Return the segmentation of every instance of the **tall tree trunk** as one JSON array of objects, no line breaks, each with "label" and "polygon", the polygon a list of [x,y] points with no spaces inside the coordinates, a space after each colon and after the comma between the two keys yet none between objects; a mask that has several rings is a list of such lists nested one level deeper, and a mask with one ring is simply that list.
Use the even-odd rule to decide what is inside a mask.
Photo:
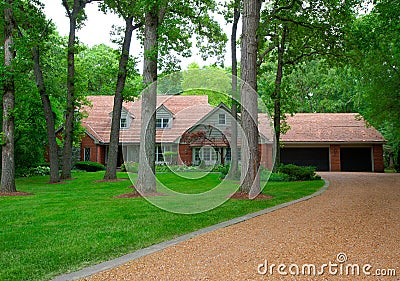
[{"label": "tall tree trunk", "polygon": [[55,123],[52,109],[50,100],[45,88],[43,75],[40,64],[40,53],[37,45],[32,51],[34,66],[34,71],[36,80],[36,84],[40,95],[43,107],[46,123],[47,134],[49,151],[50,167],[50,183],[55,183],[60,181],[59,173],[58,154],[58,148],[56,140],[55,127]]},{"label": "tall tree trunk", "polygon": [[144,65],[143,74],[144,84],[149,87],[144,91],[142,96],[141,121],[141,134],[139,156],[139,165],[138,178],[136,184],[136,188],[144,192],[156,192],[155,167],[155,144],[156,116],[157,84],[156,86],[157,74],[157,61],[158,57],[157,42],[158,15],[155,8],[150,11],[146,12],[145,17],[144,56]]},{"label": "tall tree trunk", "polygon": [[274,169],[275,173],[277,171],[280,165],[280,146],[281,124],[281,85],[283,74],[283,68],[284,64],[283,59],[285,50],[284,47],[286,39],[287,33],[287,29],[286,25],[283,29],[282,37],[280,42],[278,46],[278,63],[275,82],[275,88],[273,93],[272,98],[274,102],[274,124],[276,140],[275,147],[276,151],[276,155]]},{"label": "tall tree trunk", "polygon": [[122,107],[123,99],[122,92],[125,86],[126,79],[127,75],[127,67],[129,56],[129,51],[134,27],[132,23],[133,21],[133,17],[129,17],[125,20],[126,24],[125,35],[120,58],[119,65],[119,69],[117,82],[116,89],[114,97],[114,102],[112,118],[112,122],[110,136],[110,143],[108,153],[107,169],[105,174],[104,179],[112,180],[117,178],[116,173],[117,164],[118,156],[118,152],[120,129],[120,123]]},{"label": "tall tree trunk", "polygon": [[260,193],[260,180],[258,170],[260,162],[259,160],[258,137],[258,96],[255,91],[257,88],[257,53],[258,49],[257,30],[259,25],[261,2],[258,0],[245,0],[243,8],[242,48],[241,49],[241,75],[242,83],[241,87],[242,125],[244,133],[244,138],[242,138],[242,151],[241,184],[240,191],[249,194],[249,198],[252,198]]},{"label": "tall tree trunk", "polygon": [[63,164],[61,176],[62,179],[67,179],[71,178],[73,143],[73,135],[75,116],[76,99],[75,96],[75,64],[76,36],[77,20],[79,15],[88,3],[100,0],[74,0],[73,5],[71,10],[67,0],[62,0],[62,3],[66,10],[70,23],[67,57],[68,64],[67,85],[67,97],[66,112],[64,132],[63,159]]},{"label": "tall tree trunk", "polygon": [[15,169],[14,146],[14,131],[15,127],[14,120],[15,92],[13,69],[12,64],[15,57],[15,53],[13,45],[14,41],[13,34],[16,27],[12,8],[13,0],[7,0],[5,5],[4,12],[4,63],[7,73],[3,86],[4,90],[3,101],[3,121],[2,126],[3,130],[2,139],[2,160],[1,181],[0,192],[16,192],[15,179]]},{"label": "tall tree trunk", "polygon": [[68,42],[67,59],[68,64],[67,83],[67,97],[66,112],[64,130],[62,168],[61,179],[67,179],[71,178],[72,160],[73,135],[74,123],[75,99],[75,45],[76,35],[77,17],[79,12],[77,3],[80,0],[74,0],[74,6],[72,12],[69,16],[70,24],[69,38]]},{"label": "tall tree trunk", "polygon": [[237,49],[236,42],[238,22],[240,17],[240,0],[235,0],[234,5],[234,13],[232,29],[231,38],[231,49],[232,71],[232,105],[231,110],[232,118],[231,122],[232,126],[231,137],[231,145],[230,143],[231,151],[231,164],[229,178],[234,179],[238,177],[238,149],[237,140],[238,136],[237,129],[237,104],[239,95],[237,93],[237,77],[238,73],[237,66]]}]

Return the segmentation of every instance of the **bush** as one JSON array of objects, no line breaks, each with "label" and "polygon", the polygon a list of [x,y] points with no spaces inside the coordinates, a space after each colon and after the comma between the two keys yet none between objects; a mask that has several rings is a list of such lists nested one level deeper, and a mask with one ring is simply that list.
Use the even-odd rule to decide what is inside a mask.
[{"label": "bush", "polygon": [[279,173],[271,173],[269,180],[269,181],[276,182],[289,182],[290,180],[290,176],[288,174],[277,172]]},{"label": "bush", "polygon": [[138,173],[139,163],[133,162],[126,162],[121,165],[121,171],[123,172]]},{"label": "bush", "polygon": [[49,175],[50,173],[50,167],[39,165],[41,166],[26,168],[22,168],[16,169],[16,177],[25,177],[38,176],[42,176]]},{"label": "bush", "polygon": [[106,169],[105,166],[99,163],[95,162],[86,161],[83,161],[75,163],[74,167],[77,169],[89,172],[93,172],[105,170]]},{"label": "bush", "polygon": [[226,165],[218,164],[213,167],[212,172],[217,172],[221,173],[224,177],[225,176],[228,174],[230,167],[230,165]]},{"label": "bush", "polygon": [[170,168],[166,165],[156,165],[155,167],[155,171],[158,172],[170,172]]},{"label": "bush", "polygon": [[287,164],[289,165],[282,165],[278,168],[278,172],[281,173],[289,175],[290,181],[304,181],[311,180],[320,179],[320,177],[316,175],[315,171],[316,167],[310,166],[299,166],[291,164]]}]

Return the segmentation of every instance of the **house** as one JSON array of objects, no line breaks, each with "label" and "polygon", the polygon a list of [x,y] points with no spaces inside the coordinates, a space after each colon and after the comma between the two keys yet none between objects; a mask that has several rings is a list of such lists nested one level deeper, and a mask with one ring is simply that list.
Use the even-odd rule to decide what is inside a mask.
[{"label": "house", "polygon": [[[157,100],[156,121],[156,162],[160,163],[164,162],[162,150],[167,151],[177,152],[178,148],[178,144],[175,140],[205,115],[214,108],[208,104],[208,96],[158,96]],[[86,130],[86,134],[82,140],[81,145],[81,159],[84,161],[92,161],[104,164],[107,162],[108,146],[110,139],[111,117],[113,106],[113,96],[89,96],[88,99],[91,102],[92,106],[81,109],[89,116],[81,121]],[[121,115],[120,132],[120,145],[118,161],[118,167],[125,161],[139,162],[139,154],[141,123],[141,100],[137,100],[133,102],[124,102]]]},{"label": "house", "polygon": [[[302,165],[315,165],[318,170],[335,171],[368,171],[383,172],[383,153],[382,146],[385,140],[377,130],[366,125],[365,121],[356,114],[319,114],[297,114],[286,119],[291,129],[282,136],[281,162],[286,163],[292,163]],[[216,107],[209,105],[207,96],[165,96],[159,95],[157,99],[156,122],[156,163],[172,162],[176,164],[192,164],[196,165],[203,161],[207,164],[226,163],[230,161],[230,144],[232,121],[229,108],[222,104]],[[81,160],[98,162],[106,165],[110,133],[113,96],[88,96],[92,106],[82,109],[87,112],[88,117],[82,120],[82,124],[87,132],[81,142]],[[118,161],[118,167],[125,161],[138,162],[139,154],[141,123],[141,101],[137,100],[133,102],[124,102],[121,117],[120,145]],[[271,169],[274,155],[272,142],[274,135],[266,114],[259,114],[259,147],[261,164],[265,167]],[[239,136],[238,141],[239,148],[242,141]]]},{"label": "house", "polygon": [[[224,143],[222,139],[226,135],[226,140],[231,141],[229,132],[232,124],[229,109],[222,104],[215,108],[208,104],[208,96],[157,96],[156,122],[156,163],[160,164],[172,161],[164,158],[167,151],[177,155],[176,164],[198,164],[201,157],[206,164],[226,163],[230,161],[230,152],[229,143]],[[113,101],[113,96],[88,96],[91,105],[83,108],[88,117],[82,120],[82,125],[87,130],[82,140],[80,152],[82,161],[91,161],[106,164],[109,144]],[[120,129],[120,146],[117,166],[125,162],[139,162],[139,154],[141,123],[141,101],[137,100],[133,102],[124,102],[121,114]],[[182,136],[193,131],[199,131],[203,127],[212,128],[214,135],[218,130],[219,134],[212,136],[216,142],[207,143],[188,143],[181,140]],[[261,159],[263,166],[272,168],[272,142],[261,134],[260,141]],[[273,137],[272,130],[268,135]],[[269,156],[266,154],[268,149]],[[266,143],[270,144],[268,148]]]}]

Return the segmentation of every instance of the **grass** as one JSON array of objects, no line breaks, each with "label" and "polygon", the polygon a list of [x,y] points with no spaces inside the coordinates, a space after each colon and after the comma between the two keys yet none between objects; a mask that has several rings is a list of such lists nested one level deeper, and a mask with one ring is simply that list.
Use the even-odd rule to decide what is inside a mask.
[{"label": "grass", "polygon": [[[222,205],[210,211],[193,215],[176,214],[161,210],[141,198],[117,199],[113,196],[131,192],[127,187],[131,185],[131,181],[107,182],[93,182],[103,178],[104,172],[95,173],[77,173],[73,175],[76,179],[53,185],[47,184],[48,177],[21,178],[17,180],[17,190],[35,194],[33,196],[19,197],[0,197],[0,266],[0,280],[48,280],[55,276],[101,262],[210,225],[311,194],[323,186],[323,181],[284,183],[269,183],[263,192],[271,195],[275,198],[268,200],[229,200]],[[171,174],[159,174],[158,178],[166,185],[174,185],[174,190],[189,193],[197,193],[211,188],[219,183],[219,174],[210,174],[203,178],[196,180],[183,179]],[[118,177],[126,177],[125,173],[120,173]]]}]

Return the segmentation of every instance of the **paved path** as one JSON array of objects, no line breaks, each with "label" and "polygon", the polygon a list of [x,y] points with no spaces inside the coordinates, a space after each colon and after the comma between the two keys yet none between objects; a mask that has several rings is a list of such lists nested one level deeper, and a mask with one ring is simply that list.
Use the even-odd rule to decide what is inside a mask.
[{"label": "paved path", "polygon": [[[269,280],[400,280],[400,174],[344,173],[322,173],[331,183],[327,191],[320,196],[250,220],[196,237],[192,239],[93,276],[84,280]],[[265,271],[265,262],[269,270],[272,264],[284,264],[287,268],[281,268],[282,273],[287,272],[287,276],[280,274],[276,265],[264,275],[257,273]],[[395,269],[397,276],[385,277],[371,276],[383,268],[387,274],[394,274],[389,269]],[[316,271],[325,273],[321,276],[312,276],[308,275],[313,269],[312,265],[316,265]],[[360,270],[360,276],[354,276],[358,266]],[[363,267],[371,275],[367,277],[363,272]],[[347,257],[347,261],[339,264],[339,260]],[[298,267],[300,273],[296,276],[290,275],[295,273]]]}]

